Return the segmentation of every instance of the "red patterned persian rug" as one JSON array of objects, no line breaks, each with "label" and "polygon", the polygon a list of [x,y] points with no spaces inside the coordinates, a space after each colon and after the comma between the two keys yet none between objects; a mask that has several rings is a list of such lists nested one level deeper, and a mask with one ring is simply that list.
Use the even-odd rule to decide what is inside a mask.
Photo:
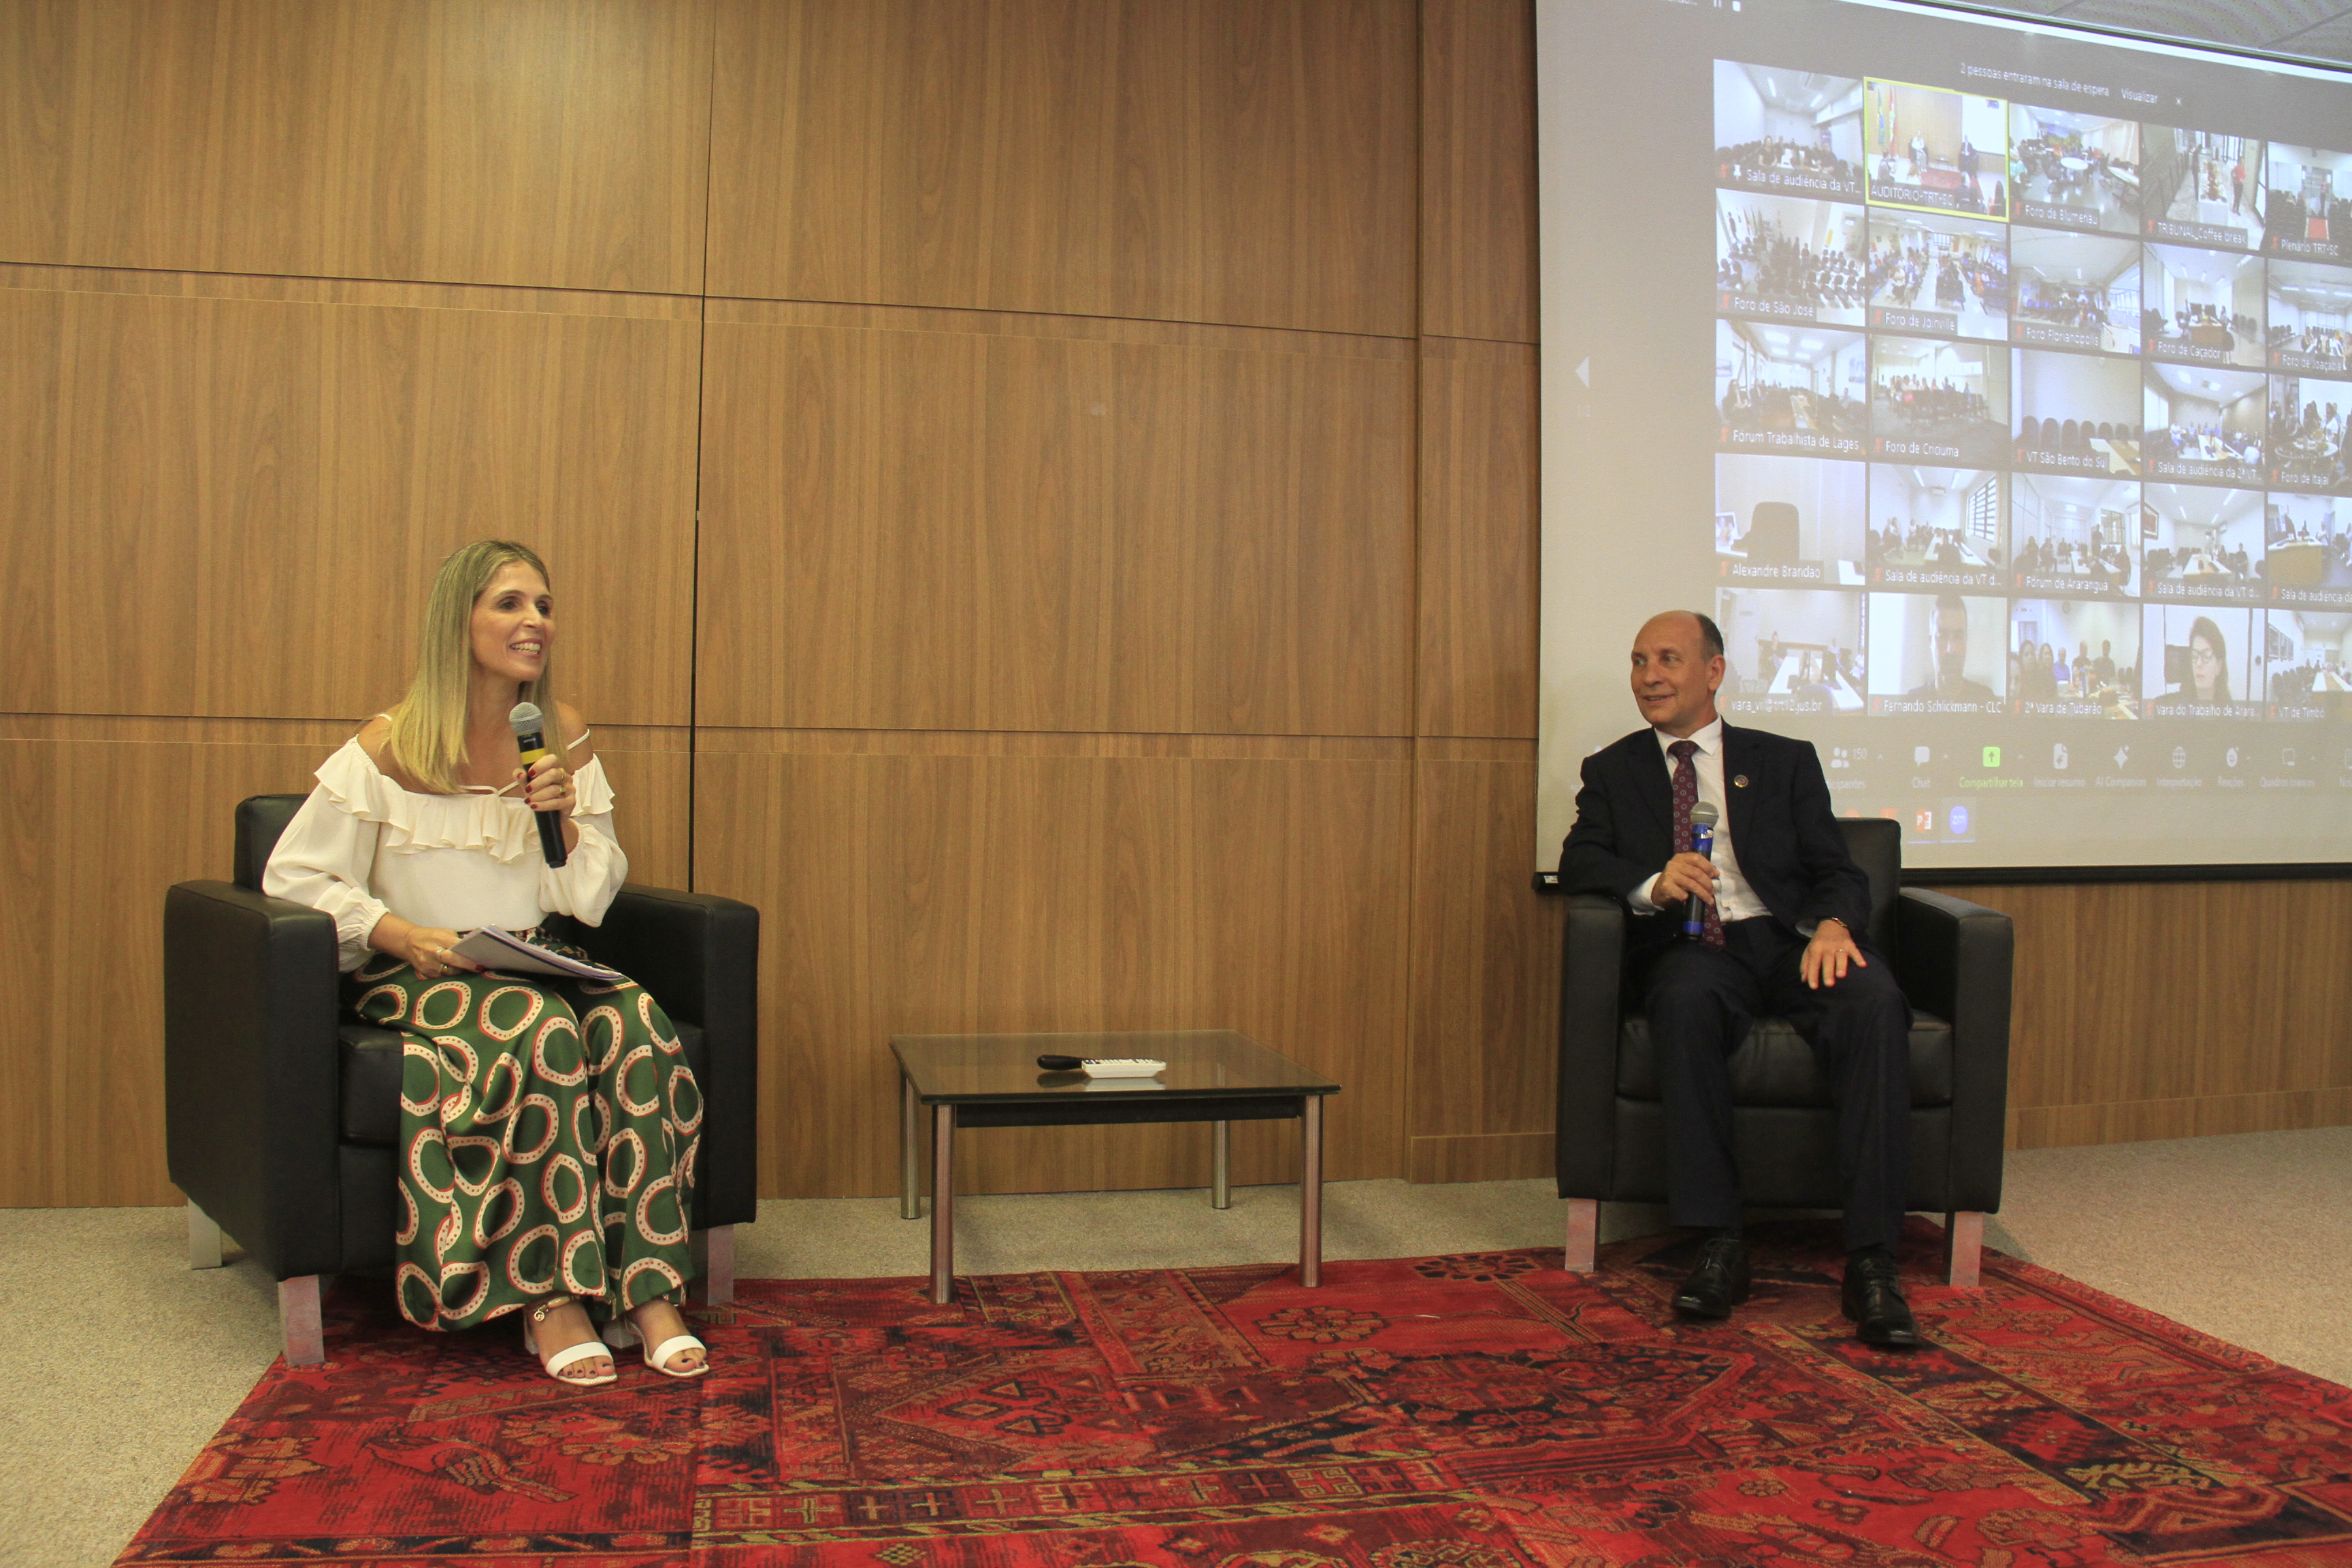
[{"label": "red patterned persian rug", "polygon": [[1034,1568],[1588,1568],[1742,1565],[2352,1564],[2352,1395],[2027,1264],[1989,1254],[1979,1292],[1933,1284],[1937,1233],[1922,1225],[1906,1241],[1909,1293],[1935,1348],[1901,1354],[1860,1346],[1840,1315],[1834,1231],[1795,1224],[1759,1230],[1755,1298],[1725,1325],[1684,1325],[1668,1310],[1693,1244],[1661,1237],[1611,1247],[1596,1276],[1563,1274],[1556,1249],[1331,1264],[1313,1291],[1277,1266],[970,1278],[939,1308],[916,1279],[745,1281],[733,1306],[698,1312],[716,1371],[702,1382],[670,1382],[627,1360],[615,1385],[567,1391],[536,1373],[508,1328],[433,1336],[401,1324],[387,1288],[350,1282],[331,1300],[327,1365],[271,1369],[124,1552],[121,1563],[647,1564]]}]

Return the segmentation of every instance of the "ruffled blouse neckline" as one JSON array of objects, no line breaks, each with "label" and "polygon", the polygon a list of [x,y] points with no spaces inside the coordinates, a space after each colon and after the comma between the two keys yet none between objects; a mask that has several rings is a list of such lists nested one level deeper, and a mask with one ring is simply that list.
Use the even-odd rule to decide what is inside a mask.
[{"label": "ruffled blouse neckline", "polygon": [[[520,799],[488,786],[470,786],[467,793],[447,795],[412,793],[384,773],[354,736],[329,758],[314,774],[333,805],[362,820],[380,824],[379,852],[411,853],[434,849],[479,850],[501,863],[511,863],[536,850],[534,816]],[[572,775],[578,798],[574,816],[604,816],[612,810],[613,795],[598,758],[593,758]]]}]

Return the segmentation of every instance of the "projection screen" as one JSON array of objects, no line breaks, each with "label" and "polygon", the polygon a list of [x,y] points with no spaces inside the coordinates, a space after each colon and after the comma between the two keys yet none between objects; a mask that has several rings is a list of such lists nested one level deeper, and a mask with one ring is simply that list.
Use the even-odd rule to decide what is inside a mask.
[{"label": "projection screen", "polygon": [[1538,14],[1543,477],[1538,870],[1555,867],[1584,756],[1640,724],[1625,684],[1629,643],[1647,613],[1674,606],[1712,614],[1727,639],[1724,719],[1812,741],[1840,812],[1901,821],[1908,868],[2089,868],[2352,862],[2352,83],[2322,69],[1867,0],[1540,0]]}]

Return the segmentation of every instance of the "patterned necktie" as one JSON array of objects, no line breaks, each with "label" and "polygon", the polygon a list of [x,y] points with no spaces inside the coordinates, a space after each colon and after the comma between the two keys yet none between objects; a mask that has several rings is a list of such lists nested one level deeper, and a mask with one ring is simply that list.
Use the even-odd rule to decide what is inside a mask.
[{"label": "patterned necktie", "polygon": [[[1673,828],[1675,854],[1690,849],[1693,811],[1697,800],[1697,782],[1694,756],[1698,748],[1694,741],[1680,739],[1666,748],[1675,761],[1673,777]],[[1707,948],[1723,949],[1726,944],[1717,908],[1703,903],[1703,928],[1700,940]]]}]

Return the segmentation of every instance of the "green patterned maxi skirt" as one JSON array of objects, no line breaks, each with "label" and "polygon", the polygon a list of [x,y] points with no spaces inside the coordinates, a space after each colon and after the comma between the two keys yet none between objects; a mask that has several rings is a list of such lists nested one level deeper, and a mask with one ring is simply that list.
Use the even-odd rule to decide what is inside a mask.
[{"label": "green patterned maxi skirt", "polygon": [[[688,1240],[703,1103],[670,1021],[648,993],[626,979],[613,983],[456,972],[428,982],[398,959],[378,954],[345,979],[345,999],[360,1019],[403,1034],[397,1298],[404,1316],[425,1329],[467,1328],[558,1294],[583,1299],[601,1319],[682,1290],[693,1272]],[[542,934],[542,945],[587,956]]]}]

